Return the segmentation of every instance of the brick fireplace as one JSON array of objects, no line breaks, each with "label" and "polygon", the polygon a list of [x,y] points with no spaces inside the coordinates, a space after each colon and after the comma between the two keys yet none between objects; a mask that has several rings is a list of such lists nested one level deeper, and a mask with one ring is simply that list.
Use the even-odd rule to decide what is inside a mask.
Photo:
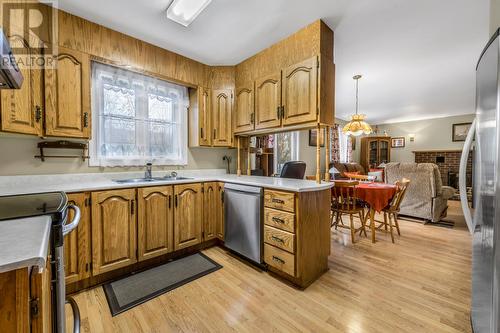
[{"label": "brick fireplace", "polygon": [[[423,151],[414,151],[416,163],[433,163],[437,165],[440,171],[443,185],[451,186],[458,189],[458,178],[460,160],[462,151],[460,150],[430,150],[426,151],[422,150]],[[468,187],[472,186],[472,152],[468,159],[466,173],[466,179]]]}]

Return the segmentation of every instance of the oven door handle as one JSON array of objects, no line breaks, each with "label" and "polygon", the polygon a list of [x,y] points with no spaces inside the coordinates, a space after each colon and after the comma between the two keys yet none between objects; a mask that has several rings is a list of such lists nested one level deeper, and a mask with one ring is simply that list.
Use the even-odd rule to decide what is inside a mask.
[{"label": "oven door handle", "polygon": [[69,210],[70,209],[74,211],[74,216],[72,221],[68,224],[64,224],[63,227],[63,236],[68,234],[69,233],[78,226],[80,219],[81,215],[79,207],[75,205],[68,205],[67,209]]},{"label": "oven door handle", "polygon": [[73,333],[80,333],[80,314],[78,306],[76,302],[72,297],[68,296],[66,300],[66,303],[70,304],[72,309],[73,315]]}]

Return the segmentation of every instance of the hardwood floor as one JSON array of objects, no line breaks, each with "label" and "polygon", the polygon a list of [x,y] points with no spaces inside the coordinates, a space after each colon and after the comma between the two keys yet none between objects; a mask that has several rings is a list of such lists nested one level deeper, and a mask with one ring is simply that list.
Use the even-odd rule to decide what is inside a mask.
[{"label": "hardwood floor", "polygon": [[[392,244],[389,234],[377,233],[377,244],[371,244],[370,237],[362,237],[353,245],[348,231],[332,231],[332,250],[329,261],[330,270],[304,291],[297,290],[264,272],[260,272],[237,259],[218,246],[203,252],[225,267],[224,268],[156,298],[114,317],[110,313],[102,286],[74,295],[81,312],[83,332],[330,332],[471,332],[469,320],[470,298],[471,238],[459,222],[454,228],[441,227],[400,220],[402,237],[396,237],[396,243]],[[457,204],[451,203],[449,217],[461,219]],[[72,323],[68,319],[68,328]]]}]

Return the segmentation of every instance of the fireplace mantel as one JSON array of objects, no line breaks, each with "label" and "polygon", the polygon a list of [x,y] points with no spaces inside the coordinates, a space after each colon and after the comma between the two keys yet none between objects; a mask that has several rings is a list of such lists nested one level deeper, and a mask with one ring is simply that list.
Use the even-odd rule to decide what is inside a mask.
[{"label": "fireplace mantel", "polygon": [[433,153],[460,153],[463,151],[461,150],[452,150],[440,149],[442,150],[436,149],[429,149],[425,150],[415,150],[411,152],[414,153],[428,153],[426,152]]}]

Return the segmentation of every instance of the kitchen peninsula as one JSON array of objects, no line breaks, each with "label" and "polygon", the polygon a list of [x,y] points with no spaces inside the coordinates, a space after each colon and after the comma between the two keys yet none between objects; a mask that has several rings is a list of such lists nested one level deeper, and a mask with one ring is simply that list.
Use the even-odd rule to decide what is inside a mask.
[{"label": "kitchen peninsula", "polygon": [[[306,287],[328,269],[327,260],[330,252],[329,195],[330,183],[318,184],[312,181],[252,176],[240,176],[224,174],[222,170],[187,170],[181,174],[185,179],[148,181],[131,183],[119,183],[115,180],[138,178],[144,174],[133,172],[0,177],[0,187],[3,195],[26,194],[59,191],[65,191],[70,201],[80,207],[82,217],[78,228],[65,243],[65,249],[68,290],[76,291],[151,265],[156,265],[172,258],[218,244],[224,244],[224,224],[222,194],[225,183],[230,183],[255,186],[264,188],[264,242],[264,261],[272,272],[300,287]],[[168,174],[164,172],[157,172],[154,177],[160,178]],[[154,210],[155,216],[148,215]]]}]

